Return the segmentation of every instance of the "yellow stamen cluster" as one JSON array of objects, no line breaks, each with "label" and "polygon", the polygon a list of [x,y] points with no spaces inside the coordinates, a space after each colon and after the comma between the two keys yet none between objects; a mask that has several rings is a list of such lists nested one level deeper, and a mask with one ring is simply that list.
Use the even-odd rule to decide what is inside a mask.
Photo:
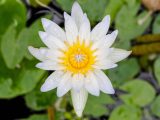
[{"label": "yellow stamen cluster", "polygon": [[82,43],[81,44],[78,38],[77,39],[72,45],[70,45],[66,43],[67,47],[68,45],[68,50],[62,52],[65,54],[59,59],[61,59],[61,63],[59,64],[63,64],[61,65],[65,66],[66,70],[70,71],[75,74],[77,73],[81,73],[84,74],[88,72],[88,71],[93,69],[92,65],[95,63],[95,59],[94,52],[96,51],[91,49],[92,43],[91,43],[88,45],[87,46],[84,42]]}]

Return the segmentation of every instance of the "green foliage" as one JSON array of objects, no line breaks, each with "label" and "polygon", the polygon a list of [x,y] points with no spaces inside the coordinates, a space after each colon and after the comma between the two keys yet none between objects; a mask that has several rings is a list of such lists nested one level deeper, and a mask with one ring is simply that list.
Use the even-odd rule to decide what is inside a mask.
[{"label": "green foliage", "polygon": [[[50,0],[29,0],[30,4],[31,5],[35,7],[37,7],[41,5],[39,4],[47,5],[52,1]],[[38,1],[38,2],[37,3],[37,1]]]},{"label": "green foliage", "polygon": [[113,99],[109,96],[103,93],[101,93],[99,97],[97,97],[89,95],[87,103],[85,109],[84,113],[87,114],[92,115],[96,117],[106,114],[109,112],[107,108],[106,107],[107,104],[112,104],[114,103]]},{"label": "green foliage", "polygon": [[159,13],[155,20],[153,24],[153,33],[155,34],[160,33],[160,15]]},{"label": "green foliage", "polygon": [[111,17],[112,22],[115,18],[120,9],[123,5],[124,4],[124,0],[110,0],[105,10],[104,16],[105,15],[109,14]]},{"label": "green foliage", "polygon": [[[86,12],[88,17],[93,25],[102,20],[105,15],[110,14],[112,20],[111,29],[118,29],[119,33],[118,39],[116,42],[115,47],[131,49],[131,40],[134,39],[136,44],[132,48],[133,52],[131,58],[125,60],[119,63],[117,68],[103,71],[108,75],[112,82],[115,89],[117,90],[116,95],[111,96],[101,93],[99,97],[89,95],[87,103],[84,112],[84,119],[87,120],[92,116],[97,118],[104,115],[108,117],[111,120],[141,120],[143,118],[148,120],[153,118],[155,116],[160,118],[160,97],[158,91],[148,82],[144,80],[138,79],[139,74],[141,74],[141,69],[147,72],[154,73],[155,81],[151,79],[151,82],[160,84],[160,58],[155,55],[157,58],[152,66],[153,61],[149,61],[147,56],[139,62],[145,63],[145,67],[138,63],[139,57],[134,56],[134,48],[138,46],[138,53],[144,53],[140,55],[151,53],[154,54],[159,53],[159,40],[160,26],[160,14],[154,14],[155,19],[152,25],[152,16],[146,17],[148,14],[145,9],[141,8],[141,0],[77,0],[82,7],[83,11]],[[10,99],[19,96],[24,97],[27,107],[31,110],[40,112],[40,114],[34,114],[23,120],[48,120],[48,113],[41,113],[41,111],[46,111],[57,103],[51,114],[53,114],[56,120],[64,119],[77,120],[82,119],[75,116],[73,108],[68,104],[70,101],[66,96],[59,99],[56,96],[55,90],[44,93],[40,92],[40,87],[48,75],[48,73],[34,67],[37,62],[34,58],[28,51],[28,46],[40,47],[44,46],[39,37],[37,32],[43,30],[40,18],[32,21],[32,17],[30,22],[34,22],[29,26],[27,26],[27,20],[31,17],[24,4],[21,0],[0,0],[0,65],[0,99]],[[57,0],[54,2],[50,0],[38,0],[42,3],[47,6],[50,1],[56,6],[69,13],[71,9],[72,5],[75,0]],[[42,7],[34,0],[29,0],[29,6],[36,7]],[[148,35],[148,30],[150,35],[140,36],[146,32]],[[118,89],[125,91],[119,94]],[[113,111],[110,111],[110,106],[113,107]],[[38,11],[37,14],[45,11]],[[152,33],[157,34],[153,37]],[[54,15],[50,14],[49,17]]]},{"label": "green foliage", "polygon": [[154,69],[155,75],[160,86],[160,57],[155,61],[154,65]]},{"label": "green foliage", "polygon": [[133,105],[141,106],[141,107],[145,106],[150,103],[151,103],[155,96],[155,91],[153,87],[148,83],[142,80],[138,79],[137,80],[133,80],[128,82],[121,86],[121,89],[127,92],[127,93],[120,96],[120,97],[126,104]]},{"label": "green foliage", "polygon": [[27,36],[25,35],[26,31],[26,29],[23,29],[18,36],[17,38],[16,35],[16,30],[14,26],[13,25],[9,27],[9,28],[2,38],[1,47],[2,55],[6,63],[7,67],[12,69],[16,67],[16,65],[20,63],[22,60],[24,56],[26,49],[23,48],[27,48],[27,38],[28,34]]},{"label": "green foliage", "polygon": [[152,113],[160,118],[160,108],[159,110],[160,106],[160,96],[157,96],[157,97],[153,102],[151,106],[151,109]]},{"label": "green foliage", "polygon": [[116,27],[119,31],[119,35],[120,39],[119,44],[116,45],[119,46],[122,48],[122,47],[127,48],[130,46],[130,40],[142,34],[146,29],[149,25],[151,21],[151,17],[150,17],[145,21],[141,23],[138,22],[143,19],[146,15],[147,13],[145,11],[141,13],[141,14],[137,16],[137,13],[139,9],[140,3],[140,1],[138,0],[131,0],[133,1],[128,0],[125,5],[121,8],[117,16],[115,21]]},{"label": "green foliage", "polygon": [[[117,68],[108,70],[106,72],[113,83],[114,86],[119,87],[119,85],[121,85],[130,80],[138,73],[140,69],[136,59],[132,58],[121,62]],[[126,73],[127,70],[127,75]]]},{"label": "green foliage", "polygon": [[12,72],[11,73],[5,76],[5,75],[0,77],[0,85],[1,89],[0,94],[0,98],[12,98],[17,96],[20,95],[27,93],[33,90],[36,86],[36,85],[41,79],[44,74],[44,71],[34,68],[33,69],[33,64],[34,66],[35,62],[31,63],[32,62],[24,62],[24,64],[20,66],[23,69],[15,69],[13,73],[13,70],[8,71],[8,72]]},{"label": "green foliage", "polygon": [[32,92],[27,94],[25,97],[26,103],[28,107],[34,110],[43,110],[50,106],[54,106],[54,104],[53,104],[56,100],[57,99],[55,90],[53,91],[48,92],[44,93],[40,92],[40,89],[36,89],[38,90],[32,91]]},{"label": "green foliage", "polygon": [[46,114],[42,115],[44,114],[37,115],[39,114],[34,114],[36,115],[33,115],[26,119],[21,119],[24,120],[48,120],[48,116]]},{"label": "green foliage", "polygon": [[66,0],[68,1],[64,0],[56,0],[57,2],[64,11],[71,12],[71,8],[75,0]]},{"label": "green foliage", "polygon": [[[15,27],[16,25],[18,30],[19,30],[25,26],[26,20],[26,9],[24,4],[19,0],[20,1],[16,0],[2,0],[0,3],[0,27],[1,25],[0,30],[0,39],[1,41],[1,37],[8,28],[10,25],[14,23]],[[8,9],[10,8],[15,8],[13,9]]]},{"label": "green foliage", "polygon": [[142,113],[140,109],[133,106],[123,105],[120,106],[115,109],[114,110],[111,114],[111,115],[109,119],[110,120],[141,120],[142,119],[141,114],[142,116]]},{"label": "green foliage", "polygon": [[[81,6],[85,13],[86,11],[87,15],[91,21],[93,23],[94,23],[101,20],[103,17],[104,11],[106,6],[108,2],[108,0],[99,0],[101,1],[97,0],[77,0],[78,2]],[[71,10],[72,5],[74,1],[75,0],[66,0],[68,1],[64,0],[57,0],[57,1],[62,8],[64,10],[68,12],[72,11]]]}]

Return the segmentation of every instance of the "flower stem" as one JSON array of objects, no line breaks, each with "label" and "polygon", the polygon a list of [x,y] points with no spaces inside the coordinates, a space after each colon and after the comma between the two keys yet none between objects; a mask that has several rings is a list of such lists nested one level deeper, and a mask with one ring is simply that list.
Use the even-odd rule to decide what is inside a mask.
[{"label": "flower stem", "polygon": [[54,111],[54,110],[53,106],[49,106],[47,109],[48,115],[49,120],[55,120]]}]

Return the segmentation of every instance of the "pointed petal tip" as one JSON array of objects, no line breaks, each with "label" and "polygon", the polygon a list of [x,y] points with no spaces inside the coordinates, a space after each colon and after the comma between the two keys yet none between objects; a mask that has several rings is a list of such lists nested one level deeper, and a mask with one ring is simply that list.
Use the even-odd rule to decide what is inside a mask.
[{"label": "pointed petal tip", "polygon": [[46,90],[46,86],[43,84],[40,89],[41,92],[47,92],[49,90]]},{"label": "pointed petal tip", "polygon": [[116,35],[118,35],[118,30],[115,30],[114,33]]},{"label": "pointed petal tip", "polygon": [[82,117],[82,110],[75,110],[76,113],[78,117]]},{"label": "pointed petal tip", "polygon": [[110,15],[106,15],[103,19],[103,21],[110,21]]},{"label": "pointed petal tip", "polygon": [[126,51],[125,55],[126,53],[126,57],[124,59],[128,57],[132,52],[133,51]]},{"label": "pointed petal tip", "polygon": [[128,51],[129,56],[132,52],[133,51]]},{"label": "pointed petal tip", "polygon": [[57,89],[57,95],[58,97],[62,97],[63,95],[63,94],[59,92],[58,87]]},{"label": "pointed petal tip", "polygon": [[44,27],[45,28],[46,28],[50,25],[50,21],[48,19],[44,18],[42,18],[41,21]]},{"label": "pointed petal tip", "polygon": [[28,47],[29,52],[33,52],[32,51],[34,48],[35,47],[29,46]]},{"label": "pointed petal tip", "polygon": [[68,20],[69,19],[69,15],[65,12],[64,11],[64,16],[65,20]]},{"label": "pointed petal tip", "polygon": [[115,90],[113,89],[112,89],[106,94],[115,94]]},{"label": "pointed petal tip", "polygon": [[41,39],[43,39],[47,36],[45,32],[41,31],[38,32],[38,33]]},{"label": "pointed petal tip", "polygon": [[40,68],[42,67],[42,63],[38,63],[38,65],[37,63],[35,67]]},{"label": "pointed petal tip", "polygon": [[78,2],[76,0],[73,4],[73,6],[80,6]]}]

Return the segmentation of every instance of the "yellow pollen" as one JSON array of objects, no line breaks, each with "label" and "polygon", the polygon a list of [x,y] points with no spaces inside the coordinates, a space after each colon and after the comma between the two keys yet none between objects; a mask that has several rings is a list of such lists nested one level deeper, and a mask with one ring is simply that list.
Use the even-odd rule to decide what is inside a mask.
[{"label": "yellow pollen", "polygon": [[80,73],[84,74],[88,72],[88,71],[93,69],[92,65],[96,62],[95,61],[96,56],[94,56],[94,52],[96,51],[91,49],[92,44],[91,41],[89,45],[85,45],[85,43],[80,43],[79,39],[77,38],[76,42],[73,43],[73,45],[68,45],[70,44],[65,43],[68,47],[69,48],[65,51],[63,51],[64,55],[61,57],[60,58],[61,62],[59,63],[62,65],[66,68],[66,70],[70,71],[74,74],[76,73]]}]

